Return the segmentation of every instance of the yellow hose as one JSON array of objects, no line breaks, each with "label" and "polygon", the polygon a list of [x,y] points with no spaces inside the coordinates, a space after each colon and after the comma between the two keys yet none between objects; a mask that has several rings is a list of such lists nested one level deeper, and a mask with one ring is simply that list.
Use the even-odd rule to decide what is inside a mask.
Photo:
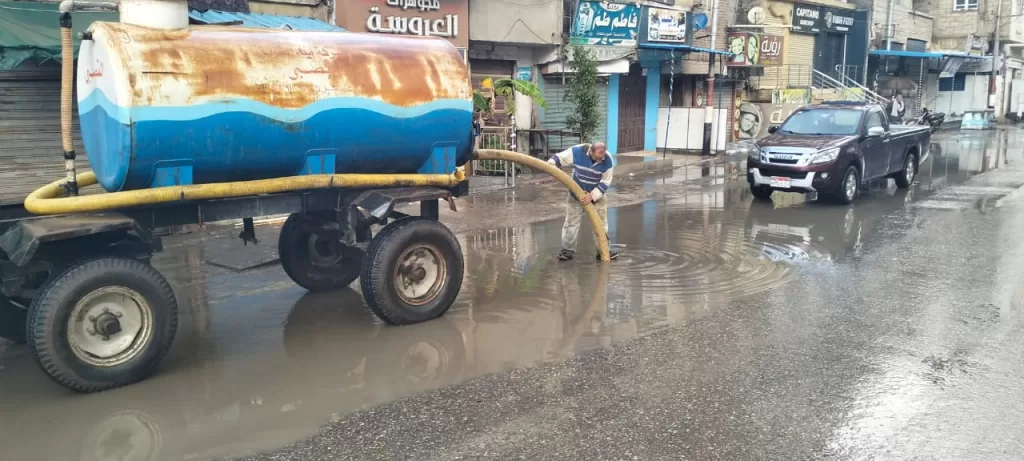
[{"label": "yellow hose", "polygon": [[[24,202],[25,209],[34,214],[46,215],[103,211],[112,209],[193,200],[233,198],[304,190],[334,188],[369,188],[425,186],[452,187],[466,179],[460,169],[453,174],[351,174],[299,176],[249,181],[166,187],[83,196],[63,197],[65,180],[55,181],[32,192]],[[96,175],[91,171],[77,175],[78,187],[86,187],[96,184]]]},{"label": "yellow hose", "polygon": [[[511,151],[491,149],[478,149],[474,153],[476,159],[485,160],[503,160],[524,165],[533,170],[543,172],[553,177],[567,187],[578,200],[582,200],[586,193],[564,172],[556,166],[549,163],[527,155]],[[610,252],[608,238],[601,220],[593,204],[582,205],[598,237],[597,244],[602,261],[610,261]]]},{"label": "yellow hose", "polygon": [[[73,183],[75,178],[74,167],[75,158],[72,137],[72,94],[74,82],[74,75],[73,71],[74,59],[73,36],[71,26],[60,28],[62,51],[61,92],[60,113],[61,137],[65,163],[66,176],[65,183]],[[77,187],[72,187],[72,190],[77,191]]]}]

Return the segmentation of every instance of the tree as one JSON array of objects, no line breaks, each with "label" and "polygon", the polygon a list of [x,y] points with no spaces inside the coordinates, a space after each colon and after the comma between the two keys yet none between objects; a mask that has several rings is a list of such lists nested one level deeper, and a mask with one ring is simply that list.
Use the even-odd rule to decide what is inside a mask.
[{"label": "tree", "polygon": [[[499,79],[485,78],[482,83],[482,87],[491,89],[495,97],[501,96],[505,98],[507,110],[510,115],[515,115],[515,95],[520,94],[528,97],[543,108],[547,109],[547,103],[540,89],[531,82],[523,80],[517,80],[509,78],[497,78]],[[484,95],[478,91],[474,91],[473,95],[474,111],[481,112],[485,118],[492,111],[492,98]]]},{"label": "tree", "polygon": [[566,117],[566,125],[569,130],[580,133],[583,142],[591,142],[600,122],[600,115],[598,111],[598,95],[597,91],[598,75],[597,61],[593,53],[585,47],[578,45],[572,45],[570,49],[571,55],[570,67],[572,74],[568,81],[568,87],[565,95],[565,99],[573,109]]}]

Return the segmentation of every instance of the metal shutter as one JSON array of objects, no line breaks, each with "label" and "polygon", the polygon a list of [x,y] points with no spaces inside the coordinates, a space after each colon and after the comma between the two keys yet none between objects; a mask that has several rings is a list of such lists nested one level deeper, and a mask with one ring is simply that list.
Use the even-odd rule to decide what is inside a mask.
[{"label": "metal shutter", "polygon": [[[63,161],[60,134],[60,65],[52,62],[42,66],[24,65],[13,71],[0,72],[0,149],[0,204],[21,203],[27,194],[38,187],[63,177]],[[82,171],[89,169],[78,126],[77,105],[73,109],[73,130],[78,168]]]},{"label": "metal shutter", "polygon": [[[560,76],[544,77],[543,86],[543,93],[548,105],[548,109],[543,111],[542,128],[552,130],[566,130],[565,121],[567,116],[573,108],[565,99],[567,84],[569,77],[566,76],[564,85],[561,75]],[[606,114],[608,110],[608,88],[607,81],[599,81],[597,86],[598,100],[598,114]],[[562,150],[578,142],[578,138],[552,136],[549,141],[551,150]],[[593,141],[605,140],[607,136],[607,116],[601,116]]]},{"label": "metal shutter", "polygon": [[787,49],[789,68],[789,74],[787,80],[788,87],[795,88],[805,88],[811,86],[812,71],[814,59],[815,41],[815,35],[790,33],[787,42]]}]

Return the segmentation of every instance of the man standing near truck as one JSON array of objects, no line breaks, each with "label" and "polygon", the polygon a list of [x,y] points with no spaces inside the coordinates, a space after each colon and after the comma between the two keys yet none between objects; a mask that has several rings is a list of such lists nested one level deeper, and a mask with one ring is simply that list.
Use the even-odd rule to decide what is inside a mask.
[{"label": "man standing near truck", "polygon": [[[597,210],[606,234],[608,231],[606,194],[613,176],[614,159],[607,153],[606,145],[602,142],[596,142],[592,144],[583,144],[577,145],[556,154],[548,162],[560,168],[572,166],[572,178],[583,190],[586,194],[581,201],[584,205],[593,204]],[[562,249],[558,256],[559,261],[573,260],[583,213],[582,209],[571,192],[566,205],[566,216],[562,231]],[[611,259],[615,259],[619,254],[610,252]],[[595,229],[595,242],[598,236]]]}]

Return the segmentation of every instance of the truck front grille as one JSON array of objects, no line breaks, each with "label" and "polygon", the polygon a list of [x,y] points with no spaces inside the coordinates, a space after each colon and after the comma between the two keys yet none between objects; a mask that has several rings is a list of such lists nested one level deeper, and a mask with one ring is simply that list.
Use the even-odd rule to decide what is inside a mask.
[{"label": "truck front grille", "polygon": [[788,170],[761,167],[759,170],[761,176],[768,177],[787,177],[793,179],[805,179],[807,175],[807,172],[792,171]]}]

